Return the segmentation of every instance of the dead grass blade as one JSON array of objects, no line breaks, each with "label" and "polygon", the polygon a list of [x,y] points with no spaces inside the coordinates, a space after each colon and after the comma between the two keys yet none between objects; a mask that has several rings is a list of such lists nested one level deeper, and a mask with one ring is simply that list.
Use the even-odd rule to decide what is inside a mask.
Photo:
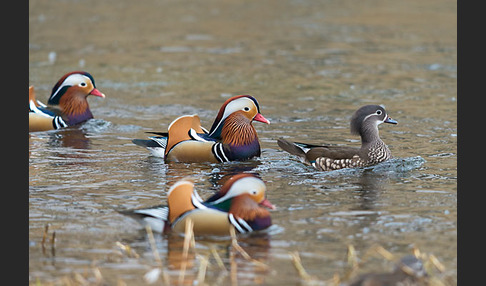
[{"label": "dead grass blade", "polygon": [[432,254],[430,254],[429,257],[429,259],[431,262],[436,268],[439,272],[443,273],[445,270],[445,266]]},{"label": "dead grass blade", "polygon": [[348,245],[347,250],[347,260],[348,266],[350,266],[352,268],[356,268],[358,265],[358,261],[356,251],[353,245]]},{"label": "dead grass blade", "polygon": [[194,225],[192,220],[191,219],[187,219],[185,225],[185,233],[183,247],[182,260],[181,269],[179,275],[179,281],[178,281],[180,285],[184,282],[185,273],[187,265],[187,260],[189,248],[194,236],[193,227]]},{"label": "dead grass blade", "polygon": [[129,245],[121,243],[122,242],[116,241],[115,243],[117,247],[118,247],[129,257],[133,258],[137,258],[138,259],[140,257],[136,251],[129,246]]},{"label": "dead grass blade", "polygon": [[93,266],[92,271],[95,277],[96,283],[97,284],[102,284],[103,280],[103,276],[102,276],[101,272],[98,267],[94,267]]},{"label": "dead grass blade", "polygon": [[390,252],[381,246],[380,245],[376,245],[373,250],[380,255],[386,259],[390,261],[395,261],[396,259],[394,255]]},{"label": "dead grass blade", "polygon": [[43,237],[41,242],[42,252],[45,256],[46,253],[46,250],[45,245],[47,238],[49,228],[49,224],[46,224],[44,228]]},{"label": "dead grass blade", "polygon": [[164,269],[163,264],[157,249],[155,240],[151,227],[147,224],[145,228],[149,239],[149,240],[154,257],[156,261],[160,268],[160,271],[162,275],[164,282],[166,285],[170,285],[170,280],[169,276],[165,270]]},{"label": "dead grass blade", "polygon": [[196,285],[204,285],[204,282],[206,274],[207,267],[209,263],[209,257],[207,256],[205,257],[201,255],[200,255],[195,256],[199,259],[200,263],[196,281],[197,281]]},{"label": "dead grass blade", "polygon": [[311,281],[315,280],[315,278],[307,273],[307,272],[303,266],[298,251],[293,251],[295,252],[291,252],[290,255],[292,259],[293,264],[297,271],[301,279],[307,282],[311,282]]},{"label": "dead grass blade", "polygon": [[220,268],[226,272],[228,271],[225,266],[224,263],[221,258],[217,251],[213,245],[210,245],[210,251],[213,256],[215,259],[217,264]]},{"label": "dead grass blade", "polygon": [[252,258],[238,243],[237,241],[235,228],[231,226],[230,228],[230,232],[232,243],[233,248],[239,252],[246,260],[250,261],[255,264],[264,268],[268,270],[269,266],[262,262]]},{"label": "dead grass blade", "polygon": [[56,234],[55,230],[52,234],[51,241],[51,254],[53,258],[55,255],[55,244],[56,238]]},{"label": "dead grass blade", "polygon": [[346,261],[347,259],[347,266],[348,266],[344,272],[343,277],[344,280],[347,280],[354,275],[354,274],[359,268],[359,263],[356,251],[353,245],[348,245],[347,250]]},{"label": "dead grass blade", "polygon": [[237,264],[235,260],[235,249],[233,246],[230,251],[230,269],[231,285],[238,285],[237,276]]}]

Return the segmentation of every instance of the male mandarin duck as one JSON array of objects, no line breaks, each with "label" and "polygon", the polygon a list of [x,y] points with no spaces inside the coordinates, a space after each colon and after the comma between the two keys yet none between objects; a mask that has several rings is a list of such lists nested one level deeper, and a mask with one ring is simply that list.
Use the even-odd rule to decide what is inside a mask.
[{"label": "male mandarin duck", "polygon": [[91,74],[81,71],[74,71],[64,75],[56,84],[53,88],[47,106],[36,99],[33,86],[29,86],[29,132],[34,131],[43,131],[61,128],[76,125],[94,117],[93,116],[88,106],[87,96],[92,95],[104,98],[106,96],[96,88],[94,79]]},{"label": "male mandarin duck", "polygon": [[294,142],[290,142],[282,138],[278,139],[277,142],[280,147],[291,154],[299,156],[304,163],[311,165],[319,170],[326,171],[348,168],[372,166],[391,158],[391,153],[388,147],[380,138],[378,129],[378,125],[382,123],[398,124],[398,122],[389,117],[384,107],[377,105],[367,105],[358,109],[352,116],[350,125],[352,134],[361,136],[361,148],[354,147],[318,145]]},{"label": "male mandarin duck", "polygon": [[151,136],[149,140],[135,139],[131,142],[149,149],[153,155],[163,157],[165,162],[213,162],[244,161],[260,155],[261,151],[257,133],[252,124],[253,120],[269,124],[271,123],[260,113],[259,105],[256,99],[249,95],[239,95],[228,99],[222,106],[209,131],[202,127],[198,115],[187,115],[177,118],[169,125],[167,133],[155,132],[147,132],[160,136]]},{"label": "male mandarin duck", "polygon": [[163,233],[170,230],[184,233],[186,222],[190,219],[193,223],[193,230],[195,235],[230,235],[230,227],[233,226],[238,233],[248,233],[265,229],[272,225],[270,213],[266,208],[275,209],[275,206],[266,199],[266,186],[264,182],[253,174],[242,173],[233,176],[224,183],[220,190],[203,202],[195,189],[192,181],[184,179],[177,182],[169,188],[167,199],[168,206],[161,206],[145,209],[122,211],[122,213],[142,219],[143,223],[150,225],[154,231]]}]

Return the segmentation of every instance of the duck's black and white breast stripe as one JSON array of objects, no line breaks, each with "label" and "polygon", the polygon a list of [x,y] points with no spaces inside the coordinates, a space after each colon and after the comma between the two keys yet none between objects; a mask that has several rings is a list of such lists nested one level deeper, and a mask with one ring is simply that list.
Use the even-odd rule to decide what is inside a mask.
[{"label": "duck's black and white breast stripe", "polygon": [[67,127],[68,126],[66,122],[60,117],[62,116],[55,116],[53,120],[53,126],[55,129],[59,129],[65,127]]},{"label": "duck's black and white breast stripe", "polygon": [[228,162],[230,161],[226,155],[224,151],[223,144],[221,143],[215,143],[212,147],[212,151],[214,155],[218,160],[220,162]]},{"label": "duck's black and white breast stripe", "polygon": [[253,230],[253,228],[244,220],[240,218],[234,216],[233,214],[229,213],[228,216],[230,222],[235,228],[239,233],[243,233],[252,232]]},{"label": "duck's black and white breast stripe", "polygon": [[41,108],[38,108],[33,101],[29,101],[29,112],[30,112],[44,116],[50,118],[52,118],[52,124],[54,129],[58,129],[69,126],[68,125],[64,120],[63,120],[61,116],[55,116],[52,112],[42,109],[46,107],[47,106],[41,103],[42,102],[37,101]]}]

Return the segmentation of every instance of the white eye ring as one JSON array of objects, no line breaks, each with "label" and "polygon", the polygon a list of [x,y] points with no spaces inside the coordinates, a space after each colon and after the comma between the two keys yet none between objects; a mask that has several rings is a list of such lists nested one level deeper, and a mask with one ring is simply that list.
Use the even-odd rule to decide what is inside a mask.
[{"label": "white eye ring", "polygon": [[257,195],[257,191],[256,190],[252,190],[251,193],[253,195]]},{"label": "white eye ring", "polygon": [[84,87],[88,86],[87,85],[85,82],[81,82],[79,85],[79,86]]},{"label": "white eye ring", "polygon": [[244,107],[243,110],[247,112],[250,111],[250,107]]},{"label": "white eye ring", "polygon": [[377,115],[381,115],[382,113],[382,111],[381,110],[377,110],[376,113]]}]

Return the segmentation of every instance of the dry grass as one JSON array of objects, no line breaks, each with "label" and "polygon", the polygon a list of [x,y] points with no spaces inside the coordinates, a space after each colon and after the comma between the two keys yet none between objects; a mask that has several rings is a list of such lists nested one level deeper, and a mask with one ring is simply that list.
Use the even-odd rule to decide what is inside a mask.
[{"label": "dry grass", "polygon": [[160,274],[162,274],[163,280],[165,284],[166,285],[170,285],[170,280],[169,276],[165,270],[163,264],[156,246],[155,240],[151,227],[147,224],[146,229],[146,230],[149,240],[154,257],[158,266],[158,267],[151,270],[144,275],[144,280],[149,284],[156,282],[158,279]]},{"label": "dry grass", "polygon": [[[49,228],[49,224],[46,224],[44,228],[43,237],[41,242],[42,252],[45,255],[47,255],[47,249],[46,245],[48,242],[48,236]],[[55,255],[55,240],[56,234],[54,230],[50,239],[51,252],[50,253],[53,258]]]},{"label": "dry grass", "polygon": [[[298,252],[291,252],[290,254],[292,262],[298,273],[302,283],[306,285],[341,285],[351,280],[356,277],[359,270],[371,257],[380,257],[391,263],[396,264],[399,259],[386,249],[379,245],[375,245],[366,250],[361,260],[357,256],[356,251],[353,245],[348,245],[347,252],[347,268],[341,277],[337,272],[331,279],[326,280],[315,277],[308,274],[303,265]],[[422,277],[421,279],[424,283],[419,285],[441,286],[456,285],[448,278],[441,278],[438,276],[446,270],[444,265],[432,254],[423,253],[417,248],[413,248],[412,253],[413,255],[423,261],[427,277]],[[415,275],[414,271],[410,268],[402,264],[401,268],[404,272],[411,276]]]},{"label": "dry grass", "polygon": [[[207,278],[208,269],[215,269],[220,272],[216,281],[212,278],[211,285],[238,285],[238,269],[237,256],[241,257],[255,266],[256,271],[261,270],[278,274],[278,270],[273,269],[265,263],[251,257],[240,245],[234,228],[230,228],[231,245],[230,243],[229,260],[225,263],[213,244],[208,244],[208,251],[199,254],[196,247],[196,241],[193,231],[193,223],[189,220],[186,225],[182,250],[182,262],[176,276],[171,279],[175,272],[169,272],[157,248],[153,232],[149,226],[145,227],[155,264],[148,265],[150,269],[142,277],[146,284],[176,285],[208,285]],[[333,277],[321,278],[310,274],[305,268],[298,251],[289,252],[290,263],[294,266],[302,285],[342,285],[356,277],[364,265],[372,258],[380,258],[394,264],[398,261],[398,257],[379,245],[375,245],[364,251],[362,257],[358,257],[357,252],[353,245],[347,245],[346,266],[342,273],[334,273]],[[68,285],[72,286],[89,285],[107,285],[102,272],[94,261],[90,268],[82,273],[76,272],[62,277],[51,283],[46,283],[36,280],[32,285]],[[454,281],[447,278],[441,278],[440,274],[446,270],[444,266],[434,255],[421,252],[418,248],[414,248],[411,253],[424,262],[424,268],[428,275],[425,285],[438,286],[454,285]],[[123,257],[139,260],[140,264],[147,265],[147,260],[142,258],[130,245],[117,241],[115,245]],[[55,256],[55,232],[49,237],[49,226],[46,224],[41,245],[44,255],[49,255],[47,251],[49,245],[51,249],[50,255]],[[187,272],[187,265],[198,263],[197,274]],[[118,278],[116,285],[120,286],[127,285],[123,280]],[[410,275],[414,275],[413,270],[404,268],[401,269]]]}]

